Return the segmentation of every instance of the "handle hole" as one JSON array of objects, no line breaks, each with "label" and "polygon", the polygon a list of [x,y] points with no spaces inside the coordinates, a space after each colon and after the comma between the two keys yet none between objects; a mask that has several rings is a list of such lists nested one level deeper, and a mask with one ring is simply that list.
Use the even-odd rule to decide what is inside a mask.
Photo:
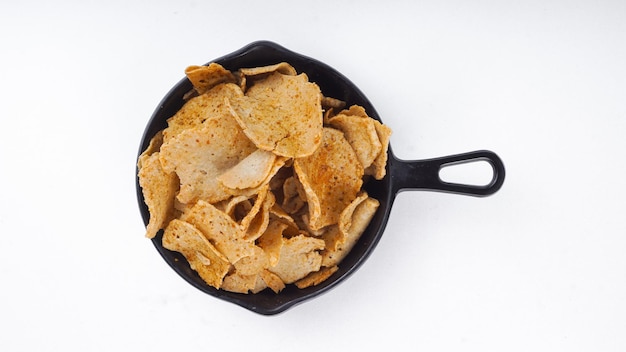
[{"label": "handle hole", "polygon": [[483,187],[489,186],[492,182],[494,177],[494,169],[490,163],[484,160],[472,160],[461,163],[443,164],[439,171],[439,176],[442,181],[446,183],[469,185]]}]

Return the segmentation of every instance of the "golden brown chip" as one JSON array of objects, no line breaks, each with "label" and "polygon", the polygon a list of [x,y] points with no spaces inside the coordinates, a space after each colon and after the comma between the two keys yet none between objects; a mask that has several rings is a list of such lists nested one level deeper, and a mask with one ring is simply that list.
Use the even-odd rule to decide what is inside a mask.
[{"label": "golden brown chip", "polygon": [[250,68],[242,68],[239,70],[243,75],[248,76],[253,76],[271,73],[274,72],[278,72],[285,75],[290,75],[294,76],[298,74],[294,67],[289,64],[290,63],[282,62],[277,64],[265,66]]},{"label": "golden brown chip", "polygon": [[325,244],[323,240],[300,235],[288,239],[284,239],[281,249],[278,264],[267,269],[279,276],[284,283],[289,284],[294,282],[306,276],[311,272],[318,271],[321,266],[322,258],[318,251],[323,249]]},{"label": "golden brown chip", "polygon": [[269,185],[270,182],[274,176],[285,164],[288,158],[277,156],[270,170],[267,174],[266,179],[262,180],[260,184],[254,187],[242,189],[236,189],[228,188],[226,191],[233,195],[244,195],[250,197],[252,197],[261,191],[261,189]]},{"label": "golden brown chip", "polygon": [[252,290],[255,290],[257,283],[257,274],[246,275],[235,271],[224,278],[221,288],[226,291],[240,293],[247,293]]},{"label": "golden brown chip", "polygon": [[322,252],[323,259],[322,264],[323,266],[330,267],[337,265],[341,262],[354,246],[369,224],[376,211],[379,206],[379,202],[373,198],[367,198],[357,206],[353,213],[351,224],[342,242],[337,244],[335,251],[328,247]]},{"label": "golden brown chip", "polygon": [[233,189],[243,189],[257,187],[266,179],[267,179],[276,159],[276,155],[271,152],[259,149],[258,149],[239,162],[239,163],[218,177],[218,179],[225,187]]},{"label": "golden brown chip", "polygon": [[[256,282],[254,288],[251,289],[250,292],[255,293],[257,293],[267,288],[268,286],[260,274],[257,274],[256,277]],[[262,271],[263,272],[266,270]]]},{"label": "golden brown chip", "polygon": [[162,131],[158,131],[151,139],[147,148],[142,152],[138,158],[138,162],[137,165],[138,169],[141,169],[145,160],[154,153],[159,151],[161,146],[163,142],[163,135]]},{"label": "golden brown chip", "polygon": [[236,78],[231,72],[220,65],[216,63],[212,63],[207,66],[190,66],[186,68],[185,73],[190,82],[191,82],[195,89],[200,95],[205,93],[215,86],[222,83],[236,83]]},{"label": "golden brown chip", "polygon": [[297,231],[298,227],[298,226],[294,220],[280,205],[276,204],[274,204],[270,210],[270,215],[271,215],[270,219],[275,219],[282,222],[286,224],[291,228],[295,228]]},{"label": "golden brown chip", "polygon": [[283,245],[283,232],[289,225],[285,223],[280,221],[271,221],[263,234],[259,237],[257,241],[257,245],[264,250],[268,257],[270,267],[271,266],[275,266],[278,262],[280,256],[280,252]]},{"label": "golden brown chip", "polygon": [[159,152],[155,152],[142,160],[142,166],[138,173],[139,181],[142,191],[144,197],[144,201],[148,208],[150,214],[150,218],[146,230],[146,237],[150,238],[154,238],[158,231],[164,228],[173,216],[174,208],[174,201],[178,188],[178,179],[174,173],[169,173],[164,171],[159,160]]},{"label": "golden brown chip", "polygon": [[244,257],[251,256],[255,254],[254,244],[247,241],[243,240],[243,234],[238,225],[234,220],[211,204],[201,200],[181,215],[181,220],[185,221],[190,223],[200,230],[209,241],[211,241],[218,250],[227,257],[230,263],[235,263]]},{"label": "golden brown chip", "polygon": [[324,267],[319,270],[308,275],[304,278],[295,282],[296,286],[301,289],[312,286],[315,286],[321,283],[327,279],[339,269],[336,265],[332,267]]},{"label": "golden brown chip", "polygon": [[264,186],[259,192],[255,197],[255,198],[250,200],[254,203],[245,216],[241,219],[240,225],[241,231],[245,233],[253,219],[255,218],[261,209],[264,204],[266,198],[268,194],[269,188],[268,186]]},{"label": "golden brown chip", "polygon": [[216,288],[220,288],[224,277],[230,269],[230,264],[226,258],[209,242],[199,230],[189,223],[174,218],[169,224],[165,230],[162,241],[164,248],[174,251],[180,252],[187,260],[193,270],[197,271],[200,276],[207,284]]},{"label": "golden brown chip", "polygon": [[372,165],[365,170],[365,174],[374,176],[375,179],[379,180],[383,179],[386,174],[386,167],[388,155],[388,147],[390,138],[392,131],[389,127],[379,122],[374,120],[374,122],[377,134],[382,146],[381,151],[372,164]]},{"label": "golden brown chip", "polygon": [[160,159],[164,169],[168,172],[176,172],[180,180],[180,191],[177,197],[182,203],[191,203],[200,199],[213,203],[229,198],[230,194],[217,178],[257,149],[245,136],[238,125],[231,116],[223,116],[219,118],[212,118],[193,128],[186,129],[166,142],[161,146]]},{"label": "golden brown chip", "polygon": [[263,249],[257,246],[252,246],[252,255],[246,256],[235,262],[233,264],[237,272],[243,275],[255,275],[269,266],[269,260],[268,256]]},{"label": "golden brown chip", "polygon": [[323,96],[321,100],[322,107],[325,109],[342,109],[346,105],[345,101],[340,100],[335,98]]},{"label": "golden brown chip", "polygon": [[370,118],[364,118],[359,116],[340,114],[333,117],[328,121],[329,125],[342,131],[345,137],[354,150],[364,169],[369,167],[380,153],[382,149],[382,146],[376,131],[375,123],[376,121]]},{"label": "golden brown chip", "polygon": [[318,237],[322,235],[327,231],[329,227],[333,226],[336,224],[326,226],[318,229],[313,229],[311,226],[310,218],[306,208],[302,209],[304,210],[294,215],[294,220],[298,225],[299,229],[314,237]]},{"label": "golden brown chip", "polygon": [[238,196],[218,202],[214,204],[216,208],[228,215],[237,222],[244,218],[247,213],[252,209],[252,205],[249,200],[249,197],[241,195],[243,196]]},{"label": "golden brown chip", "polygon": [[321,145],[314,154],[308,157],[295,159],[294,164],[295,171],[306,193],[309,213],[309,225],[311,229],[316,230],[338,222],[341,211],[354,200],[362,185],[363,168],[351,146],[340,131],[330,128],[324,128],[323,141]]},{"label": "golden brown chip", "polygon": [[349,109],[343,110],[339,113],[342,114],[352,116],[358,116],[366,118],[370,118],[369,117],[367,113],[363,107],[359,105],[351,105]]},{"label": "golden brown chip", "polygon": [[187,101],[179,111],[167,120],[169,126],[163,130],[163,143],[176,136],[184,130],[195,127],[210,119],[222,119],[231,115],[225,103],[225,98],[234,99],[243,96],[243,93],[237,85],[231,84],[219,84],[204,94],[194,97]]},{"label": "golden brown chip", "polygon": [[262,279],[269,288],[276,293],[278,293],[284,289],[285,285],[283,281],[275,274],[267,270],[262,270],[259,274]]},{"label": "golden brown chip", "polygon": [[258,148],[271,151],[278,155],[288,157],[299,157],[311,155],[317,148],[321,140],[322,126],[321,94],[318,85],[309,82],[306,75],[289,76],[274,72],[265,79],[258,82],[247,90],[245,97],[237,99],[228,99],[231,109],[231,113],[243,129],[245,134],[253,141]]},{"label": "golden brown chip", "polygon": [[369,198],[367,192],[361,191],[357,196],[341,213],[339,218],[338,225],[340,230],[343,234],[347,235],[349,231],[352,226],[352,220],[354,216],[354,213],[357,207],[364,201]]},{"label": "golden brown chip", "polygon": [[346,236],[339,228],[339,224],[334,224],[325,228],[324,232],[318,236],[325,241],[325,252],[333,252],[340,248],[340,247],[346,240]]},{"label": "golden brown chip", "polygon": [[275,203],[275,198],[272,192],[266,190],[266,195],[263,200],[256,200],[262,202],[258,212],[252,217],[245,216],[241,223],[242,230],[245,234],[244,239],[248,241],[253,241],[260,237],[266,229],[269,223],[270,217],[270,209]]}]

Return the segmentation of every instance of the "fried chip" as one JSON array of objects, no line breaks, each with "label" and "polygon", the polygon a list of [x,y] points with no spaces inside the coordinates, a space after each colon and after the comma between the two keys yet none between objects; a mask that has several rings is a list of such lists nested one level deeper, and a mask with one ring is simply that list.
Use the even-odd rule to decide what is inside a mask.
[{"label": "fried chip", "polygon": [[271,151],[278,155],[288,157],[301,157],[311,155],[318,147],[321,141],[322,125],[321,93],[317,85],[310,82],[305,74],[294,76],[289,76],[278,73],[272,73],[265,79],[259,81],[247,90],[245,97],[236,99],[228,99],[232,114],[246,134],[258,148]]},{"label": "fried chip", "polygon": [[339,228],[339,224],[334,224],[327,227],[323,233],[318,236],[325,241],[325,252],[332,252],[336,251],[340,248],[341,244],[345,243],[346,239],[346,235]]},{"label": "fried chip", "polygon": [[328,227],[326,229],[323,233],[319,235],[325,241],[326,251],[332,252],[340,249],[341,245],[345,243],[346,239],[350,237],[350,230],[352,227],[352,220],[354,216],[354,213],[357,207],[369,197],[366,192],[362,190],[357,196],[341,213],[338,224],[335,224]]},{"label": "fried chip", "polygon": [[283,232],[289,225],[283,222],[279,221],[271,221],[263,234],[259,237],[257,241],[257,245],[264,250],[268,257],[269,265],[274,267],[278,262],[280,256],[280,252],[283,245]]},{"label": "fried chip", "polygon": [[375,179],[379,180],[383,179],[386,174],[386,167],[388,155],[388,147],[392,130],[387,126],[379,122],[374,120],[374,122],[377,134],[382,146],[381,151],[372,164],[365,171],[365,175],[372,175]]},{"label": "fried chip", "polygon": [[156,152],[142,159],[141,168],[138,173],[139,182],[144,197],[144,201],[148,208],[150,214],[150,218],[146,230],[146,238],[154,238],[158,231],[164,228],[173,216],[175,196],[178,190],[178,179],[174,173],[169,173],[164,171],[159,160],[159,152]]},{"label": "fried chip", "polygon": [[284,289],[285,285],[283,281],[281,280],[279,276],[273,273],[268,270],[264,270],[259,273],[259,275],[262,279],[268,288],[269,287],[273,292],[278,293]]},{"label": "fried chip", "polygon": [[226,256],[231,263],[235,263],[244,257],[255,255],[255,245],[247,241],[243,240],[243,235],[238,224],[227,215],[208,202],[200,200],[196,204],[181,215],[180,219],[190,223],[200,230],[204,235],[220,252]]},{"label": "fried chip", "polygon": [[342,242],[337,244],[335,249],[327,247],[322,253],[323,260],[322,265],[326,267],[331,267],[339,264],[355,245],[369,224],[376,211],[379,206],[379,202],[373,198],[367,198],[359,204],[353,212],[351,224]]},{"label": "fried chip", "polygon": [[264,180],[268,178],[270,172],[275,163],[276,157],[274,153],[267,151],[259,149],[250,154],[236,165],[218,177],[218,180],[225,186],[232,189],[241,189],[252,188],[260,185]]},{"label": "fried chip", "polygon": [[187,260],[193,270],[197,271],[200,277],[208,284],[216,288],[220,288],[223,279],[229,270],[231,266],[227,258],[222,255],[204,236],[199,230],[189,223],[174,218],[165,229],[162,241],[163,247],[169,250],[180,252]]},{"label": "fried chip", "polygon": [[180,180],[180,191],[177,197],[182,203],[190,203],[200,199],[213,203],[229,198],[231,194],[218,180],[217,178],[256,150],[255,146],[247,139],[236,122],[229,116],[222,116],[218,118],[211,118],[198,126],[184,130],[161,146],[160,160],[166,172],[176,172]]},{"label": "fried chip", "polygon": [[[251,289],[250,292],[255,293],[257,293],[267,288],[268,286],[267,284],[262,277],[259,272],[259,274],[255,275],[256,277],[256,282],[254,288]],[[264,269],[262,272],[265,271]]]},{"label": "fried chip", "polygon": [[212,63],[207,66],[190,66],[185,69],[185,73],[187,77],[192,84],[195,90],[201,95],[208,91],[219,84],[224,83],[236,83],[236,78],[231,72],[220,65],[216,63]]},{"label": "fried chip", "polygon": [[262,201],[259,211],[252,217],[247,216],[243,219],[241,224],[242,230],[245,232],[244,239],[248,241],[253,241],[260,237],[266,229],[269,223],[270,217],[270,209],[275,203],[275,198],[272,192],[266,190],[266,195]]},{"label": "fried chip", "polygon": [[247,213],[252,209],[252,205],[249,200],[249,197],[241,195],[215,203],[215,207],[231,217],[231,218],[237,222],[244,218]]},{"label": "fried chip", "polygon": [[306,193],[308,205],[310,227],[315,230],[320,229],[328,225],[336,223],[342,210],[354,200],[362,185],[362,178],[364,171],[353,149],[340,131],[330,128],[324,128],[323,141],[321,145],[314,154],[308,157],[295,159],[294,164],[295,171]]},{"label": "fried chip", "polygon": [[280,221],[286,224],[291,228],[298,229],[298,226],[294,220],[280,205],[276,204],[274,204],[270,210],[271,219],[275,219]]},{"label": "fried chip", "polygon": [[225,98],[235,99],[243,96],[243,93],[237,85],[231,84],[219,84],[204,94],[192,98],[187,101],[179,111],[167,120],[168,127],[163,130],[163,143],[176,136],[184,130],[198,126],[208,119],[222,119],[231,115],[225,103]]},{"label": "fried chip", "polygon": [[310,273],[319,270],[322,262],[322,258],[318,251],[324,249],[324,241],[322,240],[302,235],[300,235],[288,239],[284,239],[281,249],[278,264],[267,269],[279,276],[284,283],[289,284],[294,282],[304,277]]},{"label": "fried chip", "polygon": [[343,110],[339,113],[342,114],[352,116],[359,116],[365,118],[370,118],[365,110],[365,108],[359,105],[352,105],[348,108],[349,109]]},{"label": "fried chip", "polygon": [[257,285],[257,281],[258,275],[254,274],[248,275],[236,271],[228,275],[224,279],[221,288],[226,291],[245,294],[255,289]]},{"label": "fried chip", "polygon": [[347,236],[349,231],[352,226],[352,220],[354,216],[354,213],[357,207],[364,201],[369,198],[367,192],[361,191],[357,196],[341,213],[339,219],[338,224],[340,231]]},{"label": "fried chip", "polygon": [[342,131],[345,137],[354,150],[359,160],[364,168],[368,168],[374,161],[380,153],[383,148],[378,136],[375,125],[375,120],[352,115],[339,114],[329,119],[328,124]]},{"label": "fried chip", "polygon": [[260,192],[264,187],[269,186],[270,182],[276,173],[286,164],[287,158],[278,156],[275,160],[266,177],[258,186],[249,188],[241,189],[236,189],[228,188],[226,191],[233,195],[243,195],[251,197]]},{"label": "fried chip", "polygon": [[278,72],[284,75],[289,75],[293,76],[297,75],[296,69],[288,63],[282,62],[277,64],[265,66],[250,68],[242,68],[239,70],[243,75],[248,76],[253,76],[266,74],[276,72]]},{"label": "fried chip", "polygon": [[346,105],[345,101],[340,100],[335,98],[324,96],[323,96],[321,100],[321,104],[324,109],[342,109]]},{"label": "fried chip", "polygon": [[255,218],[263,206],[269,190],[268,186],[262,188],[253,201],[253,205],[252,206],[247,213],[241,220],[240,225],[241,231],[245,233],[253,219]]},{"label": "fried chip", "polygon": [[236,269],[236,271],[243,275],[254,275],[265,269],[269,266],[269,260],[268,256],[263,249],[257,246],[252,246],[252,254],[244,257],[239,260],[233,264]]},{"label": "fried chip", "polygon": [[315,286],[319,284],[327,279],[339,269],[336,265],[331,267],[322,267],[319,271],[311,273],[302,279],[299,280],[294,283],[299,289],[303,289],[311,286]]},{"label": "fried chip", "polygon": [[142,152],[138,158],[137,167],[141,169],[145,160],[153,154],[159,151],[161,146],[163,142],[163,131],[158,131],[151,139],[146,149]]}]

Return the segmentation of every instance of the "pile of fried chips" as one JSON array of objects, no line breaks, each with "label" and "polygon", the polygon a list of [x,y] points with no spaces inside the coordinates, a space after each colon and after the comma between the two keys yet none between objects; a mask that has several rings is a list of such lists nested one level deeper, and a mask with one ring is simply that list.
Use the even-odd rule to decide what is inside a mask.
[{"label": "pile of fried chips", "polygon": [[184,71],[195,89],[186,96],[186,104],[168,121],[168,127],[154,136],[138,160],[139,181],[150,216],[146,236],[152,238],[163,229],[162,245],[167,249],[181,253],[191,266],[208,285],[231,292],[256,293],[268,288],[278,293],[289,283],[301,288],[319,284],[332,275],[369,224],[380,203],[361,189],[365,178],[383,179],[391,129],[368,116],[361,106],[346,107],[344,102],[323,95],[318,86],[287,63],[229,71],[217,63],[206,66],[191,66]]}]

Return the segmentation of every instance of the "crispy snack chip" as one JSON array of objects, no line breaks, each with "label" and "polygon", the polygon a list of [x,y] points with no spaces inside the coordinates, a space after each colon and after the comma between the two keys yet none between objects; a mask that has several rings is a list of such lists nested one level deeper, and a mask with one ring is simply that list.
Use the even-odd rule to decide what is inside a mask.
[{"label": "crispy snack chip", "polygon": [[315,286],[329,278],[333,274],[339,269],[336,265],[331,267],[323,267],[318,272],[314,272],[299,280],[295,282],[296,286],[301,289],[312,286]]},{"label": "crispy snack chip", "polygon": [[364,170],[351,146],[340,131],[330,128],[324,128],[322,145],[309,157],[295,159],[294,164],[295,171],[306,193],[309,210],[309,217],[310,227],[315,230],[338,222],[341,211],[354,199],[361,188]]},{"label": "crispy snack chip", "polygon": [[186,129],[162,145],[160,153],[160,159],[165,172],[176,172],[180,180],[180,192],[177,197],[182,203],[189,203],[201,199],[212,203],[229,198],[230,194],[224,185],[219,182],[218,177],[236,165],[257,149],[249,140],[248,140],[232,117],[223,115],[218,118],[212,118],[193,128]]},{"label": "crispy snack chip", "polygon": [[239,293],[247,293],[252,290],[256,289],[258,274],[252,274],[248,275],[242,274],[237,271],[231,274],[230,274],[224,278],[221,288],[227,291]]},{"label": "crispy snack chip", "polygon": [[251,256],[255,254],[254,244],[248,242],[243,240],[243,235],[237,223],[233,221],[230,217],[209,203],[201,200],[186,212],[181,215],[181,220],[188,222],[197,227],[207,239],[211,241],[220,252],[226,256],[231,263],[235,263],[243,257]]},{"label": "crispy snack chip", "polygon": [[322,124],[321,94],[318,86],[309,82],[305,74],[290,76],[277,73],[273,73],[263,80],[256,83],[247,90],[245,97],[238,99],[229,100],[232,114],[246,134],[258,148],[271,151],[278,155],[288,157],[300,157],[310,155],[317,149],[321,140]]},{"label": "crispy snack chip", "polygon": [[268,256],[261,248],[256,246],[252,246],[252,254],[248,256],[242,258],[238,261],[233,264],[237,272],[243,275],[255,275],[269,266]]},{"label": "crispy snack chip", "polygon": [[326,267],[331,267],[339,264],[344,257],[348,254],[367,227],[379,206],[379,202],[373,198],[367,198],[358,205],[354,211],[349,229],[346,233],[339,231],[344,236],[342,240],[336,243],[335,249],[327,247],[322,253],[323,260],[322,265]]},{"label": "crispy snack chip", "polygon": [[278,264],[267,269],[280,277],[284,283],[289,284],[294,282],[304,277],[310,273],[319,270],[322,262],[322,258],[318,251],[324,249],[325,241],[318,239],[302,235],[283,240],[283,245],[281,248]]},{"label": "crispy snack chip", "polygon": [[289,225],[283,222],[279,221],[271,221],[265,231],[262,235],[257,242],[258,246],[262,248],[268,256],[269,264],[274,267],[277,264],[280,257],[280,252],[283,245],[283,233]]},{"label": "crispy snack chip", "polygon": [[169,126],[163,130],[163,143],[176,136],[184,130],[195,127],[210,119],[221,119],[230,114],[225,103],[225,98],[235,99],[244,95],[241,90],[236,84],[219,84],[204,94],[189,99],[177,113],[167,120]]},{"label": "crispy snack chip", "polygon": [[277,64],[271,65],[252,68],[242,68],[239,70],[242,75],[249,76],[254,76],[272,73],[274,72],[278,72],[285,75],[289,75],[294,76],[298,74],[294,67],[289,64],[290,63],[282,62]]},{"label": "crispy snack chip", "polygon": [[353,105],[344,110],[346,102],[322,95],[319,87],[288,63],[246,68],[232,72],[215,63],[204,66],[190,66],[184,71],[195,89],[185,95],[183,107],[167,120],[168,126],[156,134],[137,159],[138,179],[150,216],[145,235],[152,239],[163,229],[162,245],[168,250],[180,252],[191,266],[208,285],[222,290],[245,294],[269,290],[279,294],[289,283],[301,288],[318,285],[332,276],[368,226],[380,203],[361,189],[366,175],[381,180],[385,175],[390,129],[368,116],[362,107]]},{"label": "crispy snack chip", "polygon": [[155,152],[149,156],[142,158],[141,167],[138,174],[140,184],[145,201],[150,213],[150,217],[146,232],[146,237],[151,238],[155,237],[156,233],[165,227],[173,215],[175,194],[178,190],[178,177],[173,173],[169,173],[164,171],[159,160],[159,152]]},{"label": "crispy snack chip", "polygon": [[165,230],[162,241],[164,248],[182,253],[189,263],[192,269],[196,270],[202,279],[210,285],[216,288],[220,288],[223,279],[229,270],[231,265],[228,260],[219,252],[215,248],[204,236],[199,230],[192,225],[181,220],[173,219],[169,224]]},{"label": "crispy snack chip", "polygon": [[260,204],[258,210],[255,214],[251,216],[247,215],[241,222],[242,231],[245,232],[244,238],[249,241],[253,241],[260,237],[269,225],[270,215],[270,210],[275,203],[275,198],[272,192],[266,191],[265,197],[256,201],[255,208],[259,202]]},{"label": "crispy snack chip", "polygon": [[276,155],[274,153],[259,149],[258,149],[239,162],[239,163],[218,177],[218,180],[225,186],[232,189],[241,189],[252,188],[260,185],[268,176],[276,159]]},{"label": "crispy snack chip", "polygon": [[350,115],[339,114],[329,119],[328,124],[342,131],[344,135],[356,153],[358,160],[362,163],[363,168],[367,168],[371,165],[382,150],[382,146],[377,134],[375,124],[376,120]]},{"label": "crispy snack chip", "polygon": [[217,63],[212,63],[207,66],[190,66],[186,68],[185,73],[187,77],[191,82],[198,94],[202,95],[219,84],[224,83],[236,83],[236,77],[229,71]]},{"label": "crispy snack chip", "polygon": [[268,287],[273,291],[277,294],[285,288],[285,283],[275,274],[267,270],[262,270],[259,275],[267,286]]},{"label": "crispy snack chip", "polygon": [[375,121],[375,125],[376,131],[382,146],[382,149],[372,164],[365,170],[365,174],[374,176],[375,179],[379,180],[383,179],[386,174],[386,167],[388,155],[388,147],[390,138],[392,131],[388,126],[384,125],[377,121]]},{"label": "crispy snack chip", "polygon": [[146,149],[142,152],[138,158],[138,162],[137,163],[138,169],[141,169],[145,160],[153,154],[159,151],[161,146],[163,142],[163,131],[158,131],[151,139]]}]

